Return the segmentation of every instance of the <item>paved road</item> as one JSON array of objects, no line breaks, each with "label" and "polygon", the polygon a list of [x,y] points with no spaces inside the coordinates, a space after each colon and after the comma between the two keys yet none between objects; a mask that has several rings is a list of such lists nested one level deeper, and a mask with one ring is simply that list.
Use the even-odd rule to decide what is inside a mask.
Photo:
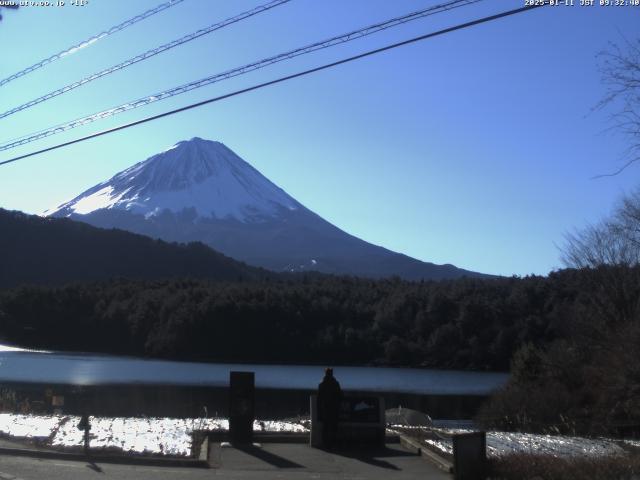
[{"label": "paved road", "polygon": [[357,452],[334,454],[321,451],[302,444],[266,444],[259,448],[235,449],[211,445],[211,469],[168,468],[105,464],[92,465],[87,463],[20,457],[0,456],[0,480],[29,480],[124,479],[147,480],[182,479],[193,480],[218,478],[244,480],[283,479],[287,480],[318,479],[382,480],[405,479],[450,480],[451,476],[439,470],[422,458],[408,452],[398,445],[390,445],[385,449],[368,454]]}]

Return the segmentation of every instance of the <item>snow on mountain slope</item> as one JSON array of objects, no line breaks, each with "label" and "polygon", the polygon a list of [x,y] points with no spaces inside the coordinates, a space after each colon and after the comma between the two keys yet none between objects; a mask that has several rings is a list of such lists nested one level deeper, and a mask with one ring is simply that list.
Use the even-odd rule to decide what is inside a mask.
[{"label": "snow on mountain slope", "polygon": [[86,215],[101,209],[120,209],[149,218],[166,210],[176,213],[193,208],[200,217],[221,219],[232,218],[242,221],[255,220],[276,216],[281,209],[296,210],[302,206],[222,143],[204,140],[196,137],[188,141],[183,141],[164,151],[119,173],[109,180],[96,186],[70,201],[43,213],[57,216]]}]

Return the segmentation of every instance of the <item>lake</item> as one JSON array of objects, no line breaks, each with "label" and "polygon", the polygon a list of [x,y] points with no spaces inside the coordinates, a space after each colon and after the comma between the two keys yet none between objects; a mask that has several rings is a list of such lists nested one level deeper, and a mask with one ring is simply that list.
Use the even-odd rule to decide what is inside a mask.
[{"label": "lake", "polygon": [[[164,385],[210,387],[227,387],[230,371],[255,371],[256,388],[283,390],[314,390],[323,377],[324,367],[303,365],[270,365],[203,363],[156,360],[106,355],[31,351],[0,345],[0,383],[29,383],[92,386],[111,385]],[[334,366],[334,373],[345,391],[380,392],[390,392],[423,395],[466,395],[485,396],[504,385],[509,377],[507,373],[425,369],[339,366]]]}]

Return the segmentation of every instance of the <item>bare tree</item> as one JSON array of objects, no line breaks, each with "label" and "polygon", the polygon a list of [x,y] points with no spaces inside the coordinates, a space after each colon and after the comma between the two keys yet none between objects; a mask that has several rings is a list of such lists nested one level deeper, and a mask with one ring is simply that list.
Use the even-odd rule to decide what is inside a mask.
[{"label": "bare tree", "polygon": [[[565,235],[565,245],[561,249],[563,263],[567,266],[576,268],[595,267],[602,265],[620,265],[631,266],[640,264],[640,189],[631,194],[624,196],[612,215],[598,223]],[[610,109],[614,112],[610,115],[611,129],[627,137],[629,145],[625,163],[615,172],[597,177],[617,175],[634,163],[640,161],[640,38],[633,41],[623,38],[623,44],[610,43],[609,49],[599,54],[600,61],[599,68],[607,93],[594,109]]]},{"label": "bare tree", "polygon": [[627,137],[629,141],[629,146],[625,156],[626,161],[618,170],[612,173],[598,176],[614,176],[620,173],[632,164],[640,160],[640,38],[633,40],[629,40],[623,37],[623,44],[610,43],[609,50],[599,53],[600,63],[599,68],[602,78],[607,90],[603,99],[596,105],[595,109],[610,108],[613,112],[610,116],[612,130]]},{"label": "bare tree", "polygon": [[632,266],[640,264],[640,189],[632,193],[624,196],[614,211],[612,215],[596,224],[592,224],[581,230],[565,235],[565,245],[562,249],[562,261],[566,266],[575,268],[596,267],[603,265],[617,265]]}]

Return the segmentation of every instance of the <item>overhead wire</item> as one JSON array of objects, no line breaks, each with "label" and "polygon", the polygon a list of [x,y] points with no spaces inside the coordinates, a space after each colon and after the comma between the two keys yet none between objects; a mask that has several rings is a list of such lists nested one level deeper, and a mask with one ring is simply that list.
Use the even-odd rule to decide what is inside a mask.
[{"label": "overhead wire", "polygon": [[264,12],[286,3],[291,0],[273,0],[269,2],[239,14],[186,35],[170,42],[149,50],[110,67],[59,88],[37,98],[10,109],[0,114],[1,119],[71,91],[76,88],[150,58],[154,56],[233,24]]},{"label": "overhead wire", "polygon": [[11,149],[44,138],[137,108],[215,83],[224,80],[248,73],[285,60],[351,41],[415,20],[453,9],[483,1],[484,0],[453,0],[391,19],[302,47],[273,56],[195,81],[150,95],[83,117],[14,139],[0,145],[0,151]]},{"label": "overhead wire", "polygon": [[263,88],[314,73],[400,47],[449,33],[517,14],[536,9],[549,4],[548,0],[541,3],[523,7],[481,18],[402,41],[326,64],[255,85],[169,111],[88,135],[6,160],[0,162],[0,166],[15,162],[37,155],[119,131],[202,106]]},{"label": "overhead wire", "polygon": [[35,63],[1,80],[0,81],[0,87],[10,82],[28,74],[62,58],[75,53],[80,50],[93,44],[99,40],[129,27],[145,19],[183,2],[185,0],[170,0],[157,6],[99,33],[68,48]]}]

